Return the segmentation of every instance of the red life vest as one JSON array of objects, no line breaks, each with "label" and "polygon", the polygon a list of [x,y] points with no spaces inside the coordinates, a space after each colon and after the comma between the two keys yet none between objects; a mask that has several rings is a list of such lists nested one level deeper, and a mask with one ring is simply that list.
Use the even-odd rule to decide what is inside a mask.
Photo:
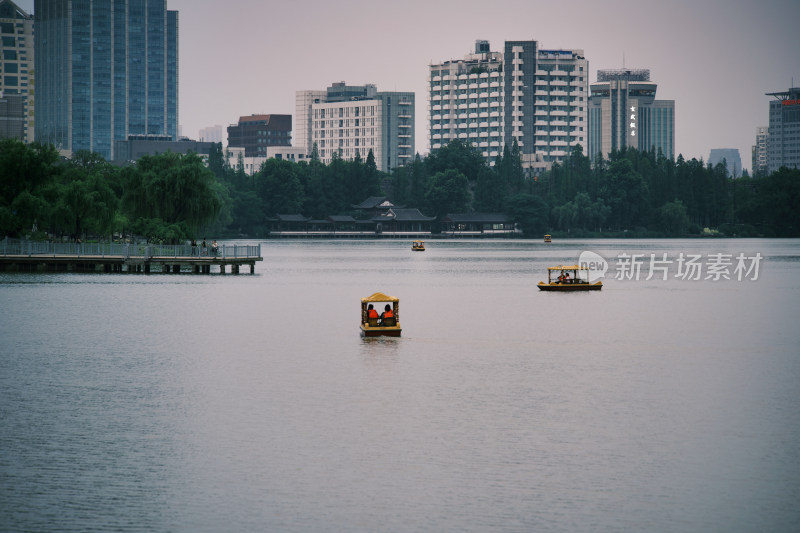
[{"label": "red life vest", "polygon": [[386,312],[385,310],[383,317],[386,318],[393,318],[394,316],[393,311],[391,310],[387,310]]},{"label": "red life vest", "polygon": [[379,316],[376,310],[374,309],[370,309],[369,312],[368,317],[371,318],[378,318]]}]

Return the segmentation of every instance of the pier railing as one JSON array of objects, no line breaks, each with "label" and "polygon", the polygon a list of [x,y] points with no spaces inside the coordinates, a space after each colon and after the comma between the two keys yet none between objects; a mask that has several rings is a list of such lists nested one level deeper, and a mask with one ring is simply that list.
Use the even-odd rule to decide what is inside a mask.
[{"label": "pier railing", "polygon": [[0,256],[32,256],[56,257],[61,256],[84,257],[123,257],[128,259],[177,258],[244,259],[261,257],[261,245],[247,245],[223,244],[216,247],[206,247],[186,245],[143,244],[131,243],[70,243],[30,241],[5,238],[0,243]]}]

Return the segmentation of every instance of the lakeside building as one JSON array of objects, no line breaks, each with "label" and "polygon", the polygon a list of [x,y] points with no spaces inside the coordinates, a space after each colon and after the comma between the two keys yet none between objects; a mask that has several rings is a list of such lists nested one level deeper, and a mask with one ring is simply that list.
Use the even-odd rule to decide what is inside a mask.
[{"label": "lakeside building", "polygon": [[769,102],[769,123],[767,145],[767,172],[771,174],[784,166],[788,168],[798,168],[800,164],[800,87],[793,87],[786,91],[766,94],[775,98]]},{"label": "lakeside building", "polygon": [[550,168],[554,162],[562,162],[576,144],[586,148],[588,129],[588,63],[582,50],[553,50],[540,48],[537,41],[505,41],[503,53],[492,51],[488,41],[476,40],[474,52],[462,58],[429,64],[429,137],[431,150],[437,150],[456,138],[469,143],[478,149],[489,164],[493,164],[504,148],[516,142],[519,147],[523,165],[527,172],[533,173]]},{"label": "lakeside building", "polygon": [[762,126],[756,128],[756,144],[752,146],[751,150],[752,162],[751,161],[752,176],[755,177],[760,176],[767,173],[768,166],[767,159],[768,126]]},{"label": "lakeside building", "polygon": [[589,150],[588,155],[593,162],[600,155],[605,158],[613,151],[630,147],[641,151],[658,150],[667,158],[674,158],[674,100],[655,100],[657,84],[651,81],[649,69],[618,69],[614,70],[598,70],[596,82],[591,84],[591,93],[589,107]]},{"label": "lakeside building", "polygon": [[740,154],[738,149],[727,148],[727,149],[722,148],[720,149],[711,149],[707,162],[709,164],[714,166],[725,161],[726,164],[728,177],[740,177],[742,174],[742,166]]},{"label": "lakeside building", "polygon": [[306,161],[308,156],[303,148],[287,146],[275,146],[267,147],[266,155],[262,156],[246,156],[244,147],[229,147],[225,149],[223,154],[227,164],[234,169],[238,169],[240,165],[245,174],[251,176],[260,170],[262,165],[269,159],[272,158],[294,162]]},{"label": "lakeside building", "polygon": [[227,129],[229,147],[245,148],[245,157],[267,157],[267,148],[276,146],[291,147],[292,121],[291,115],[279,114],[254,114],[240,117],[238,123],[230,125]]},{"label": "lakeside building", "polygon": [[374,84],[351,86],[340,82],[332,84],[326,91],[311,90],[298,91],[296,98],[296,119],[298,134],[295,146],[303,149],[310,155],[316,146],[317,157],[327,165],[336,157],[351,160],[357,157],[367,159],[369,151],[373,152],[377,169],[384,172],[412,162],[415,152],[415,96],[413,92],[379,92]]},{"label": "lakeside building", "polygon": [[127,139],[131,136],[160,136],[178,140],[178,12],[168,10],[166,0],[35,0],[34,13],[36,85],[36,109],[35,140],[53,144],[62,151],[90,150],[98,153],[108,160],[114,160],[115,141]]},{"label": "lakeside building", "polygon": [[0,0],[0,138],[16,138],[27,143],[34,142],[34,56],[34,17],[27,13],[10,0]]}]

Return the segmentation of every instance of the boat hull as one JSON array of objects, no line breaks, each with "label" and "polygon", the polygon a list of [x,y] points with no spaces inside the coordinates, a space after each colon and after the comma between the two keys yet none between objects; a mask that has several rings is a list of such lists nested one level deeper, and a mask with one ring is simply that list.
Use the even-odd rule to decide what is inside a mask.
[{"label": "boat hull", "polygon": [[568,292],[574,292],[598,290],[602,290],[602,282],[600,281],[593,283],[570,283],[564,284],[552,283],[550,284],[543,282],[538,283],[538,288],[543,291]]},{"label": "boat hull", "polygon": [[383,336],[400,337],[402,329],[399,325],[395,326],[389,326],[385,327],[379,326],[370,326],[362,324],[360,327],[361,331],[361,336],[366,337],[378,337]]}]

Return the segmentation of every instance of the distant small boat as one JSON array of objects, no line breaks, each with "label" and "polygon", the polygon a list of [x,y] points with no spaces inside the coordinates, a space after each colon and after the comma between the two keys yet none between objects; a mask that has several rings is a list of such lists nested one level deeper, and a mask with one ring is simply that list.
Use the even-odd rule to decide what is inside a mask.
[{"label": "distant small boat", "polygon": [[[548,279],[547,283],[539,281],[538,288],[544,291],[555,291],[568,292],[577,291],[602,290],[602,281],[597,281],[592,284],[589,280],[589,269],[578,265],[548,267]],[[554,273],[558,274],[555,281],[551,278]]]},{"label": "distant small boat", "polygon": [[425,251],[425,246],[424,241],[418,240],[416,240],[412,242],[412,251]]},{"label": "distant small boat", "polygon": [[[361,336],[368,337],[388,336],[399,337],[402,330],[399,321],[399,299],[395,297],[387,295],[383,293],[377,292],[368,297],[361,298]],[[380,304],[384,304],[383,311],[379,316],[375,308]]]},{"label": "distant small boat", "polygon": [[549,243],[552,242],[552,239],[550,234],[546,234],[545,236],[544,234],[544,241],[545,243]]}]

